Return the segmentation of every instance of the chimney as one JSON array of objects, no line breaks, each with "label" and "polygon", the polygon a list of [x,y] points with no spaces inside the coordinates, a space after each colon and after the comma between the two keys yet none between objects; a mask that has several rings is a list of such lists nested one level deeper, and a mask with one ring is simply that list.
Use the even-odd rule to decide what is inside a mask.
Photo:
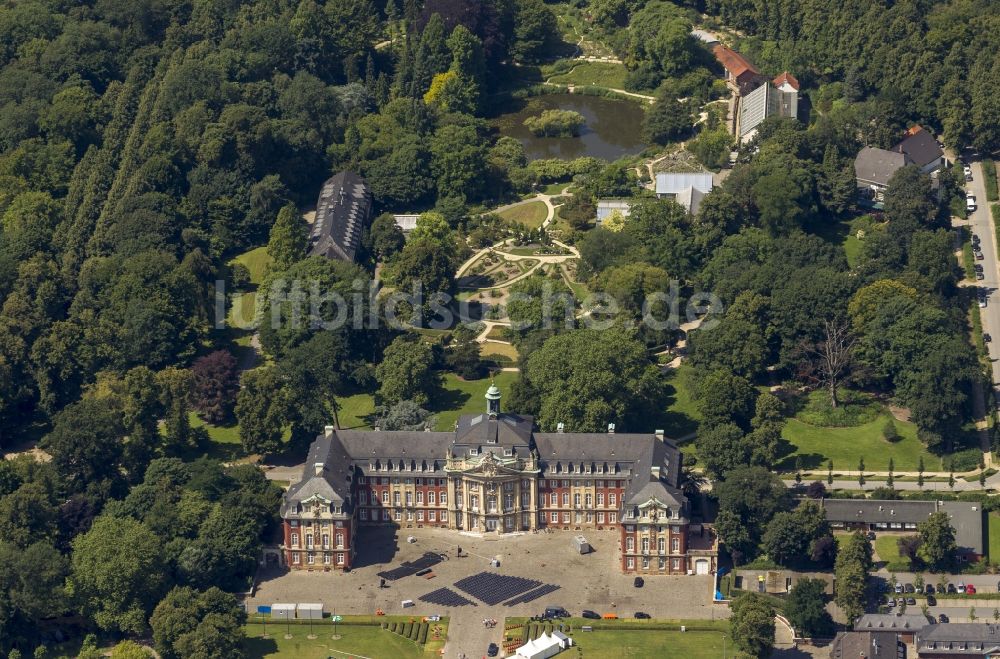
[{"label": "chimney", "polygon": [[651,474],[654,478],[659,479],[660,475],[660,467],[658,466],[652,466],[651,469]]},{"label": "chimney", "polygon": [[614,434],[615,432],[615,424],[613,423],[609,423],[608,426],[608,434]]},{"label": "chimney", "polygon": [[657,439],[661,441],[664,441],[665,435],[665,433],[663,429],[657,429],[654,431]]},{"label": "chimney", "polygon": [[557,433],[564,433],[565,428],[564,423],[560,422],[558,423],[557,424]]},{"label": "chimney", "polygon": [[330,437],[333,435],[334,431],[334,426],[330,425],[328,425],[324,427],[324,433],[326,437]]},{"label": "chimney", "polygon": [[316,476],[322,476],[325,470],[324,463],[320,462],[316,462],[318,463],[314,463],[314,472]]}]

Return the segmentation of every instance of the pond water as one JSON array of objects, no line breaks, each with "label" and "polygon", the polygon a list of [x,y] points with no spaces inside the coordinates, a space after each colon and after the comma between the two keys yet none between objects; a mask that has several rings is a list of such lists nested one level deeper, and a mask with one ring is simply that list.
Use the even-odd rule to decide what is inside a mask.
[{"label": "pond water", "polygon": [[[525,99],[518,110],[499,115],[492,121],[502,135],[517,138],[523,143],[529,160],[554,158],[569,159],[585,156],[590,156],[613,161],[623,156],[640,152],[645,146],[641,138],[641,126],[644,112],[639,102],[576,94],[550,94]],[[536,116],[549,109],[572,110],[584,116],[586,123],[578,137],[555,138],[535,136],[522,124],[527,117]]]}]

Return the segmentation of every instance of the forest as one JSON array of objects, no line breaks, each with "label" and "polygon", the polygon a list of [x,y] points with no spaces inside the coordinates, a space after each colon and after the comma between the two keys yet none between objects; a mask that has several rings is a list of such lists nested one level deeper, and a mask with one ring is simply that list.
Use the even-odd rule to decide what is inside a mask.
[{"label": "forest", "polygon": [[[650,352],[677,339],[675,331],[641,327],[641,297],[677,278],[686,297],[696,290],[714,290],[728,309],[716,329],[690,337],[697,403],[705,417],[695,446],[706,473],[722,481],[737,466],[774,467],[785,409],[756,386],[774,372],[810,386],[853,386],[895,397],[911,410],[924,446],[947,453],[969,416],[969,387],[979,377],[946,219],[960,181],[943,172],[941,198],[909,167],[890,183],[884,216],[867,234],[856,262],[828,240],[830,226],[855,215],[852,159],[863,144],[890,146],[915,121],[943,134],[946,145],[989,151],[1000,148],[1000,17],[988,0],[819,3],[799,2],[575,0],[629,71],[624,86],[657,94],[643,126],[650,148],[695,136],[690,148],[711,168],[729,156],[715,119],[693,129],[699,104],[720,96],[719,68],[690,32],[698,17],[742,31],[738,47],[770,74],[794,69],[814,107],[811,124],[769,120],[695,218],[638,190],[633,164],[592,158],[529,160],[519,140],[498,136],[489,123],[493,109],[539,83],[534,67],[568,52],[552,3],[535,0],[24,0],[0,6],[0,446],[36,446],[52,459],[37,462],[30,452],[0,463],[0,654],[19,657],[87,632],[112,640],[149,634],[162,657],[236,656],[243,619],[232,593],[246,589],[262,543],[273,541],[280,490],[255,467],[207,458],[205,422],[237,419],[245,453],[272,454],[307,441],[338,412],[338,398],[370,392],[399,428],[422,424],[443,370],[481,376],[483,368],[467,327],[451,332],[448,349],[405,332],[260,327],[263,366],[240,374],[233,331],[215,328],[215,281],[240,292],[249,284],[232,257],[265,244],[273,261],[256,294],[264,302],[278,279],[304,278],[343,292],[378,275],[385,286],[454,293],[456,268],[465,256],[518,230],[486,210],[554,181],[575,185],[562,211],[587,286],[617,298],[626,315],[608,332],[573,328],[514,332],[522,375],[505,404],[536,416],[540,427],[594,432],[616,418],[622,430],[641,429],[663,411],[664,383]],[[303,209],[314,203],[321,182],[343,168],[366,177],[379,215],[366,233],[358,265],[306,258]],[[589,228],[596,198],[635,196],[636,206],[621,232]],[[543,279],[530,276],[516,286],[528,302],[508,309],[512,320],[536,320]],[[834,371],[817,356],[847,332],[852,338],[850,367]],[[418,227],[404,240],[388,212],[423,212]],[[760,537],[742,545],[750,556]]]}]

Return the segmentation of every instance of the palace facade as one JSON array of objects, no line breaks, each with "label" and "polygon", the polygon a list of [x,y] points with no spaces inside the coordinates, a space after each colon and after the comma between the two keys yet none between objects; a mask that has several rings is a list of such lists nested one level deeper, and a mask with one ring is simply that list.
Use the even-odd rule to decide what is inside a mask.
[{"label": "palace facade", "polygon": [[[688,501],[680,489],[682,453],[660,430],[650,434],[616,434],[611,424],[607,433],[537,433],[532,417],[500,412],[500,391],[492,385],[486,395],[486,412],[461,417],[454,432],[364,431],[338,430],[330,426],[312,443],[302,479],[287,490],[281,508],[284,534],[282,548],[284,563],[292,569],[350,569],[357,550],[355,539],[360,525],[393,525],[399,528],[437,527],[483,534],[513,534],[551,529],[608,531],[618,533],[622,571],[649,574],[706,573],[716,568],[715,544],[700,525],[691,525]],[[693,530],[699,542],[688,542]]]}]

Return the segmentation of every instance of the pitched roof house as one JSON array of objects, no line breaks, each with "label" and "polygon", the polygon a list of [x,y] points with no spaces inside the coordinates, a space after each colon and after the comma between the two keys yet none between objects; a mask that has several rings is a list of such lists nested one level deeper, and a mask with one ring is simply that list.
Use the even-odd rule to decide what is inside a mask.
[{"label": "pitched roof house", "polygon": [[[343,430],[328,426],[311,445],[301,481],[287,489],[279,511],[284,523],[283,559],[290,568],[349,569],[358,548],[355,537],[359,525],[432,526],[467,532],[499,534],[548,529],[616,530],[622,547],[621,570],[646,574],[686,574],[689,570],[707,574],[715,566],[716,550],[688,546],[689,504],[680,487],[682,456],[676,445],[659,431],[652,433],[615,433],[611,423],[607,433],[538,432],[531,416],[500,412],[500,390],[493,386],[486,393],[487,409],[483,414],[461,416],[453,432],[373,431]],[[651,549],[648,544],[651,535],[661,543]]]},{"label": "pitched roof house", "polygon": [[1000,625],[985,623],[945,623],[943,624],[929,624],[916,634],[915,641],[917,656],[921,659],[945,659],[966,657],[979,659],[987,657],[1000,657]]},{"label": "pitched roof house", "polygon": [[906,131],[904,139],[891,150],[905,154],[910,162],[921,168],[923,172],[930,173],[944,166],[944,153],[934,137],[919,125],[915,125]]},{"label": "pitched roof house", "polygon": [[713,189],[713,175],[709,173],[673,173],[661,172],[656,174],[655,191],[658,198],[670,198],[682,206],[692,215],[696,215],[700,207],[701,200]]},{"label": "pitched roof house", "polygon": [[712,52],[725,71],[725,80],[732,89],[741,95],[748,93],[758,86],[765,79],[756,68],[744,57],[739,53],[717,42],[712,48]]},{"label": "pitched roof house", "polygon": [[786,71],[773,79],[772,83],[774,86],[782,91],[800,91],[800,85],[797,79],[793,75]]},{"label": "pitched roof house", "polygon": [[317,204],[316,217],[310,235],[310,256],[317,256],[353,262],[364,229],[370,218],[372,207],[372,196],[365,180],[353,172],[343,171],[328,179],[322,187]]},{"label": "pitched roof house", "polygon": [[977,502],[945,501],[823,499],[820,504],[833,528],[842,528],[883,531],[915,532],[919,523],[927,519],[932,513],[942,511],[948,514],[949,520],[954,529],[960,560],[977,560],[986,554],[985,527],[982,506]]},{"label": "pitched roof house", "polygon": [[831,659],[904,659],[906,655],[904,645],[899,642],[895,633],[888,632],[853,631],[851,632],[838,632],[832,644],[830,655]]}]

